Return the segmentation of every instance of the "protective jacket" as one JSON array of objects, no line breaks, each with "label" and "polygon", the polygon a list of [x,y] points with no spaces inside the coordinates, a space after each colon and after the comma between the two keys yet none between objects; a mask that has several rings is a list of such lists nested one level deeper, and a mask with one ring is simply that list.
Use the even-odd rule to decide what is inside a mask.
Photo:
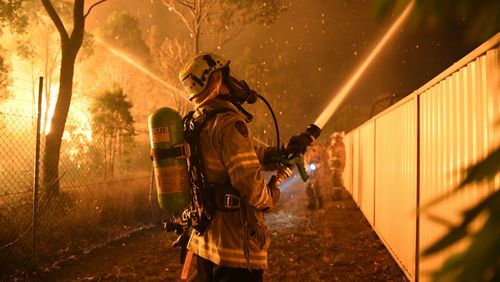
[{"label": "protective jacket", "polygon": [[316,182],[321,182],[327,172],[328,168],[328,151],[321,146],[314,146],[309,149],[304,156],[304,161],[308,166],[312,163],[316,164],[315,165],[315,169],[309,171],[309,183]]},{"label": "protective jacket", "polygon": [[261,173],[266,148],[254,148],[250,133],[246,125],[245,117],[231,102],[215,99],[195,111],[195,117],[207,112],[220,109],[229,109],[208,120],[200,131],[200,149],[208,182],[224,185],[230,185],[240,192],[241,200],[241,208],[234,211],[216,211],[214,216],[207,230],[203,234],[193,231],[187,248],[199,256],[221,266],[238,268],[267,269],[267,251],[270,239],[264,220],[264,211],[268,210],[274,206],[272,195]]},{"label": "protective jacket", "polygon": [[345,166],[345,160],[346,156],[345,147],[344,143],[340,141],[341,142],[335,142],[331,147],[331,165],[333,170],[338,170],[343,173]]}]

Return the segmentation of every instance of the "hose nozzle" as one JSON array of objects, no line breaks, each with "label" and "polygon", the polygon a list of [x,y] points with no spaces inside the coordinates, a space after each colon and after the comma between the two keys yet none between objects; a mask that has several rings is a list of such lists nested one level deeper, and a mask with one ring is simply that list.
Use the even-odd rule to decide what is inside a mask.
[{"label": "hose nozzle", "polygon": [[318,126],[314,124],[309,124],[305,132],[307,134],[315,140],[316,139],[320,136],[321,132],[321,130]]}]

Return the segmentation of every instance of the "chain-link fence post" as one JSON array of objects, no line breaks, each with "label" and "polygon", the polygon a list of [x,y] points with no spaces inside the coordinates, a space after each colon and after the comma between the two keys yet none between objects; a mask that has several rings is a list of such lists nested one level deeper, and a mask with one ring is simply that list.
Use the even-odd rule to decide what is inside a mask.
[{"label": "chain-link fence post", "polygon": [[38,201],[39,179],[40,147],[40,140],[42,104],[43,81],[43,77],[39,77],[39,90],[37,104],[38,105],[37,110],[36,134],[35,149],[34,175],[33,196],[33,217],[32,240],[32,270],[35,270],[36,266],[36,253],[37,239],[36,235],[38,220]]}]

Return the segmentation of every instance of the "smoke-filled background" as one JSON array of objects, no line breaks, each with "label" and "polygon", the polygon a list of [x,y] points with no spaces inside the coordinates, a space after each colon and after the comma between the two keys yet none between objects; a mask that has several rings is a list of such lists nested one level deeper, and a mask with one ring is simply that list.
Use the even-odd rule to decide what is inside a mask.
[{"label": "smoke-filled background", "polygon": [[[157,221],[154,190],[149,188],[151,179],[147,122],[148,116],[160,107],[172,107],[182,115],[192,109],[178,79],[178,70],[191,57],[201,51],[215,52],[229,59],[232,73],[268,99],[277,115],[282,141],[302,131],[317,118],[373,50],[410,1],[369,0],[164,0],[48,1],[1,0],[0,8],[0,226],[9,228],[0,229],[0,265],[11,270],[28,266],[31,257],[47,264],[91,249]],[[325,142],[333,131],[349,131],[398,100],[414,91],[500,30],[500,8],[497,0],[418,0],[411,12],[352,88],[324,127],[321,142]],[[261,102],[247,107],[255,116],[250,128],[257,142],[275,146],[275,131],[270,113]],[[37,105],[41,106],[40,117],[41,129],[37,131]],[[36,146],[36,132],[41,134],[41,147]],[[39,199],[32,190],[40,182]],[[38,102],[39,85],[43,95]]]},{"label": "smoke-filled background", "polygon": [[[312,123],[356,68],[368,55],[401,11],[398,7],[384,12],[384,1],[303,1],[241,1],[241,10],[228,15],[218,9],[230,6],[232,1],[220,1],[212,6],[206,21],[200,23],[199,51],[210,51],[219,53],[231,60],[231,65],[233,72],[270,100],[277,114],[282,132],[285,137],[304,129],[308,123]],[[337,129],[347,131],[369,119],[375,101],[380,100],[373,110],[378,111],[389,105],[391,99],[379,99],[393,95],[400,98],[412,92],[480,44],[488,36],[471,38],[467,35],[474,21],[484,10],[470,7],[468,13],[461,15],[434,15],[423,9],[415,11],[409,21],[402,26],[363,75],[358,83],[325,128],[327,134]],[[103,28],[117,12],[135,18],[144,44],[135,40],[128,42],[123,38],[127,32],[111,34],[106,38],[109,45],[137,54],[139,62],[146,64],[156,73],[176,87],[182,88],[176,77],[176,71],[185,59],[193,54],[193,35],[177,14],[166,6],[163,1],[111,1],[102,5],[89,19],[88,30]],[[152,109],[168,102],[159,97],[169,95],[161,86],[137,82],[134,89],[130,89],[129,94],[136,108],[147,100],[150,104],[137,112],[137,116],[146,116]],[[274,141],[274,130],[265,124],[271,124],[270,116],[263,107],[257,107],[254,131],[255,136],[269,142]],[[168,60],[166,52],[177,53],[177,60]],[[483,1],[482,7],[497,6],[493,2]],[[94,52],[107,52],[100,46],[94,46]],[[249,19],[237,20],[249,13]],[[96,71],[106,66],[98,65]]]},{"label": "smoke-filled background", "polygon": [[[86,19],[86,38],[78,56],[74,81],[74,97],[70,110],[85,112],[91,98],[113,87],[121,88],[133,106],[131,110],[137,127],[145,129],[147,116],[155,109],[164,106],[176,107],[182,114],[191,108],[184,98],[176,74],[183,62],[198,50],[216,52],[230,59],[233,73],[269,99],[278,116],[281,131],[285,137],[303,130],[308,123],[312,123],[361,62],[366,58],[401,10],[402,4],[392,7],[385,1],[281,1],[277,0],[255,1],[201,1],[199,13],[205,16],[199,23],[194,23],[189,10],[177,1],[114,1],[105,2],[95,7]],[[396,100],[410,93],[474,48],[499,28],[493,22],[493,30],[483,36],[467,36],[479,17],[492,8],[499,7],[492,1],[483,1],[478,6],[460,4],[464,11],[457,13],[426,10],[430,4],[422,1],[407,22],[403,24],[367,70],[325,128],[327,135],[335,130],[348,131],[367,120],[373,111],[377,112]],[[46,78],[46,88],[55,99],[59,69],[57,63],[60,52],[59,35],[41,5],[30,1],[30,11],[38,11],[25,17],[28,22],[23,33],[14,33],[5,27],[2,46],[4,62],[16,76],[37,77],[41,72]],[[259,105],[251,108],[256,114],[253,130],[256,137],[269,143],[274,142],[274,130],[267,110]],[[71,6],[62,2],[57,5],[70,28]],[[139,69],[138,65],[156,76],[156,80]],[[454,4],[443,3],[441,9]],[[12,94],[18,98],[25,94]],[[9,91],[16,92],[16,85]]]}]

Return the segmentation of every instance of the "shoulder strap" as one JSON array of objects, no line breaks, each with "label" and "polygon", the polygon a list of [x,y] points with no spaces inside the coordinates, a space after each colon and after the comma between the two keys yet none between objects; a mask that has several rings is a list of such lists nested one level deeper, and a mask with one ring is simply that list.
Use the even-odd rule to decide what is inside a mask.
[{"label": "shoulder strap", "polygon": [[237,112],[232,109],[226,108],[222,108],[209,111],[204,111],[203,114],[195,118],[194,117],[194,111],[189,112],[184,118],[184,132],[187,140],[191,145],[191,142],[196,143],[196,139],[199,138],[199,134],[201,130],[207,121],[217,116],[217,114],[228,112]]},{"label": "shoulder strap", "polygon": [[188,167],[189,183],[190,181],[192,200],[192,205],[195,211],[191,220],[191,226],[200,233],[204,233],[204,232],[210,223],[216,208],[213,202],[214,195],[210,190],[210,185],[207,180],[205,168],[202,156],[199,154],[200,140],[200,133],[206,122],[218,114],[235,110],[225,108],[215,110],[202,112],[204,113],[194,119],[194,112],[191,112],[186,115],[184,119],[184,133],[186,142],[189,143],[192,152],[189,158]]}]

